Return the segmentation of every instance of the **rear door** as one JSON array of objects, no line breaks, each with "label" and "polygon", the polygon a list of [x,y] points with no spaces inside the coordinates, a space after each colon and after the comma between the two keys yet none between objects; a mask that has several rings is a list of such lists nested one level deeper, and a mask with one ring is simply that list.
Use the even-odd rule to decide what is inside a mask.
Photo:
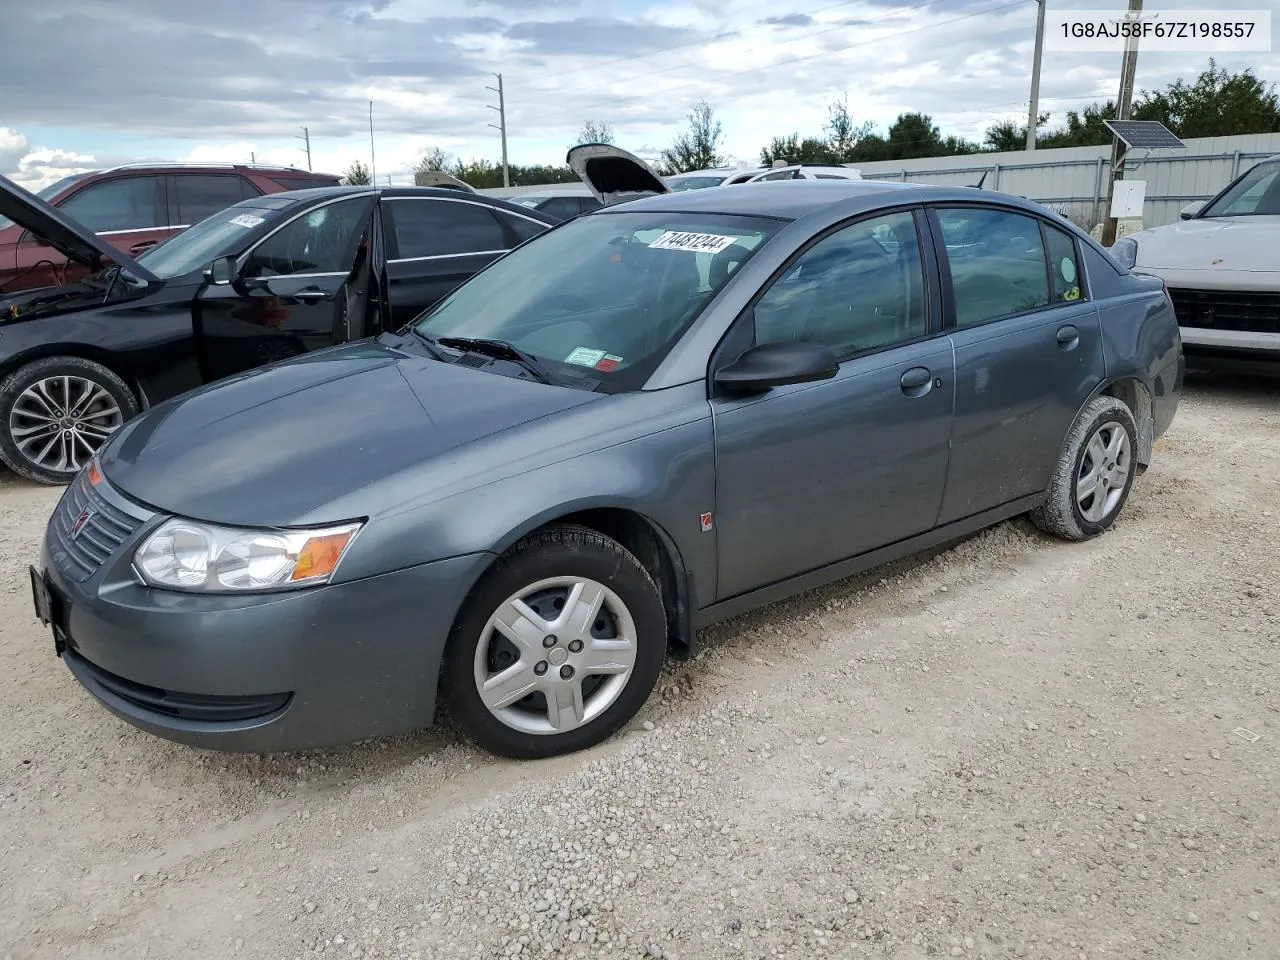
[{"label": "rear door", "polygon": [[202,373],[207,381],[338,343],[347,338],[348,314],[353,308],[347,293],[354,286],[362,291],[367,283],[375,195],[371,192],[329,200],[299,213],[261,239],[241,257],[235,283],[206,287],[194,306]]},{"label": "rear door", "polygon": [[1071,234],[1024,212],[975,204],[935,208],[930,214],[949,295],[949,337],[954,346],[956,366],[955,423],[946,491],[939,523],[954,521],[1045,490],[1067,433],[1077,413],[1105,374],[1098,314],[1082,284],[1078,249]]},{"label": "rear door", "polygon": [[390,322],[388,328],[393,330],[407,323],[447,295],[461,283],[520,242],[548,228],[541,221],[464,197],[384,196],[380,209],[387,257],[386,275]]}]

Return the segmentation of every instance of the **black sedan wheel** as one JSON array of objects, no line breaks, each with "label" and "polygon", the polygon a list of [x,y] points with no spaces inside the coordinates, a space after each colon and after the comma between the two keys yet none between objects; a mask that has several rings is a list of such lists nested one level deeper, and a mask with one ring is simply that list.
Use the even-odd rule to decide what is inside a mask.
[{"label": "black sedan wheel", "polygon": [[548,757],[586,748],[608,737],[638,712],[656,683],[665,654],[666,620],[658,589],[644,567],[620,544],[586,527],[560,526],[536,532],[509,549],[484,576],[456,623],[446,653],[443,694],[455,720],[478,744],[500,755],[522,758]]},{"label": "black sedan wheel", "polygon": [[119,377],[101,364],[79,357],[47,357],[19,368],[0,383],[0,459],[16,473],[30,480],[50,484],[69,483],[116,429],[138,412],[138,403],[131,390]]}]

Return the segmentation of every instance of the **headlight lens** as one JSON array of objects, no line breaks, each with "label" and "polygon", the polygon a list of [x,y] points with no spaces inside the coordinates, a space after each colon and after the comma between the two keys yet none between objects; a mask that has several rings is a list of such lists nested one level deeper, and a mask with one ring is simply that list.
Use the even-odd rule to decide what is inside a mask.
[{"label": "headlight lens", "polygon": [[1138,249],[1137,241],[1130,237],[1126,237],[1118,240],[1110,247],[1111,256],[1127,269],[1135,268]]},{"label": "headlight lens", "polygon": [[262,530],[222,527],[177,518],[167,521],[146,540],[134,555],[134,567],[150,586],[200,592],[254,592],[313,585],[328,581],[361,525],[356,523],[311,530]]}]

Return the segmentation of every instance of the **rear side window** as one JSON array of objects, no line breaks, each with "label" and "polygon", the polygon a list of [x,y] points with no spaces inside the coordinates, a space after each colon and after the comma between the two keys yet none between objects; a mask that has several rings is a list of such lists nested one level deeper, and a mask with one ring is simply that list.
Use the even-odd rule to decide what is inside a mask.
[{"label": "rear side window", "polygon": [[529,239],[545,231],[547,226],[539,222],[502,211],[495,211],[495,214],[503,225],[507,228],[517,244]]},{"label": "rear side window", "polygon": [[60,205],[60,209],[96,233],[164,227],[164,219],[159,214],[157,202],[157,176],[135,176],[100,182],[88,186],[73,195]]},{"label": "rear side window", "polygon": [[1049,303],[1048,269],[1039,220],[1007,211],[974,207],[970,208],[940,208],[936,212],[947,254],[954,293],[956,325],[964,327],[1041,308]]},{"label": "rear side window", "polygon": [[1049,266],[1051,300],[1055,303],[1068,302],[1081,299],[1083,292],[1081,284],[1078,258],[1073,238],[1061,231],[1047,225],[1042,225]]},{"label": "rear side window", "polygon": [[[175,225],[192,225],[246,198],[246,182],[237,175],[178,174],[174,176],[174,195],[170,201],[170,207],[173,212]],[[251,191],[248,196],[255,196],[257,191]]]},{"label": "rear side window", "polygon": [[391,202],[399,259],[406,259],[503,251],[511,247],[493,210],[481,204],[443,200],[409,199]]}]

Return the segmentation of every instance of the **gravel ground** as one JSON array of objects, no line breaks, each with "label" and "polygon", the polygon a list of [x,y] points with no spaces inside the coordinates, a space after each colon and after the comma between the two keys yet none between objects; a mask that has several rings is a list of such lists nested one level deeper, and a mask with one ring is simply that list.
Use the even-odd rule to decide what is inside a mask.
[{"label": "gravel ground", "polygon": [[1116,529],[1093,543],[1072,546],[1042,537],[1023,521],[1002,525],[947,552],[835,586],[704,631],[699,658],[669,665],[658,694],[628,732],[585,754],[530,764],[494,760],[441,731],[329,752],[261,758],[203,753],[150,738],[113,719],[74,684],[31,615],[25,571],[57,491],[0,482],[0,658],[0,957],[532,957],[876,957],[1191,958],[1280,957],[1280,816],[1277,809],[1276,649],[1280,608],[1280,386],[1211,381],[1195,384]]}]

